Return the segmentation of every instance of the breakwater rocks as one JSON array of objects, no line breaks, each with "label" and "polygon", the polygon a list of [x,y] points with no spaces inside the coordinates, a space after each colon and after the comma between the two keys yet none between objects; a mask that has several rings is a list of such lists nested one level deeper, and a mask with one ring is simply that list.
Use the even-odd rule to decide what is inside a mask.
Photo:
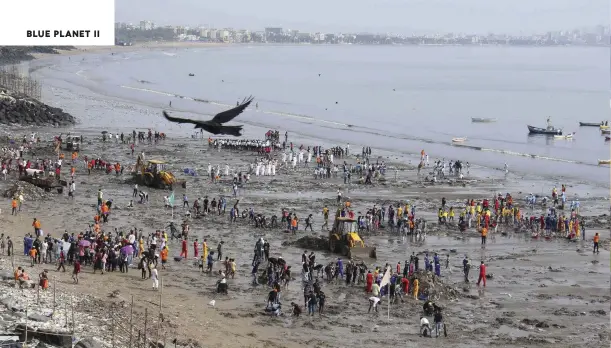
[{"label": "breakwater rocks", "polygon": [[14,94],[0,87],[0,124],[34,125],[39,126],[45,126],[49,125],[58,126],[69,126],[76,123],[75,118],[71,115],[58,108],[52,107],[27,96]]},{"label": "breakwater rocks", "polygon": [[64,50],[71,50],[75,48],[71,46],[62,47],[56,46],[5,46],[0,48],[0,65],[7,64],[15,64],[20,62],[34,59],[33,53],[39,53],[56,54],[60,52],[56,51],[59,49]]}]

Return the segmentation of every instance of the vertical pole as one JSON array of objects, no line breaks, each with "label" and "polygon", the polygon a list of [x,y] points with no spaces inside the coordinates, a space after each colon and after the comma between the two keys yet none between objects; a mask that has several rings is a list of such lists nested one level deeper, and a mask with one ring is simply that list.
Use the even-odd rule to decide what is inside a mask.
[{"label": "vertical pole", "polygon": [[114,315],[112,311],[113,307],[112,304],[109,309],[109,318],[111,326],[111,347],[114,348],[115,348],[115,328]]},{"label": "vertical pole", "polygon": [[129,348],[132,348],[133,346],[133,315],[134,301],[134,297],[132,294],[131,299],[130,318],[129,325],[130,329],[129,336]]},{"label": "vertical pole", "polygon": [[54,316],[56,307],[56,285],[55,276],[53,276],[53,309],[52,316]]},{"label": "vertical pole", "polygon": [[163,279],[160,275],[159,278],[160,286],[159,304],[159,308],[158,323],[156,339],[156,345],[160,340],[161,320],[162,316],[162,304],[163,284]]},{"label": "vertical pole", "polygon": [[37,287],[37,303],[39,306],[40,302],[40,282],[39,280]]},{"label": "vertical pole", "polygon": [[71,327],[73,336],[74,336],[75,328],[75,320],[74,313],[73,300],[73,296],[72,293],[70,298],[71,314],[71,322],[72,320]]},{"label": "vertical pole", "polygon": [[24,346],[27,345],[28,329],[28,304],[26,301],[25,318],[25,336],[24,340],[25,342]]},{"label": "vertical pole", "polygon": [[67,302],[64,307],[65,307],[65,326],[67,329],[68,325],[68,310],[67,305],[68,307]]},{"label": "vertical pole", "polygon": [[144,330],[144,334],[143,332],[144,338],[144,347],[146,348],[148,344],[147,341],[147,333],[148,315],[148,308],[145,308],[145,313]]}]

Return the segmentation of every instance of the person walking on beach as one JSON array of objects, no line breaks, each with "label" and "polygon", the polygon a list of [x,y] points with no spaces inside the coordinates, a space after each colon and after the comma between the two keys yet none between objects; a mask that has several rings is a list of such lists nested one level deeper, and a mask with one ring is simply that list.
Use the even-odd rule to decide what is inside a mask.
[{"label": "person walking on beach", "polygon": [[73,272],[72,274],[72,278],[75,284],[78,284],[79,281],[78,276],[81,270],[81,266],[79,261],[75,259],[74,264]]},{"label": "person walking on beach", "polygon": [[481,281],[483,281],[483,285],[485,288],[486,284],[486,267],[483,260],[482,262],[481,260],[480,271],[479,276],[477,284],[479,286]]},{"label": "person walking on beach", "polygon": [[59,264],[57,269],[58,273],[61,268],[64,272],[66,272],[65,267],[66,255],[62,246],[60,249],[59,262]]},{"label": "person walking on beach", "polygon": [[486,242],[488,230],[487,227],[482,227],[481,232],[481,243],[482,247],[486,245]]},{"label": "person walking on beach", "polygon": [[187,245],[187,241],[188,240],[184,239],[182,241],[182,246],[180,256],[186,259],[188,254]]},{"label": "person walking on beach", "polygon": [[153,288],[154,290],[158,290],[159,283],[158,276],[158,271],[156,267],[157,266],[153,266],[151,273],[151,277],[153,284]]},{"label": "person walking on beach", "polygon": [[596,233],[594,237],[593,238],[593,254],[595,253],[599,254],[599,233]]}]

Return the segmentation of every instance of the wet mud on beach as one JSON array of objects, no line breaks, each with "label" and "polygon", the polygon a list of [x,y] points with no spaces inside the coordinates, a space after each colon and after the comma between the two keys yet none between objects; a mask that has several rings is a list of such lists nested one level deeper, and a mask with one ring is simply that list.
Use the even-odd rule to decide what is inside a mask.
[{"label": "wet mud on beach", "polygon": [[[244,218],[230,224],[228,213],[190,220],[189,259],[174,262],[172,256],[179,254],[179,242],[170,243],[170,259],[167,270],[160,270],[163,287],[162,303],[163,323],[160,335],[194,347],[333,347],[390,345],[468,347],[488,345],[502,346],[608,346],[610,341],[609,324],[609,217],[598,216],[608,211],[608,201],[593,195],[582,198],[582,216],[594,215],[585,241],[569,242],[562,238],[533,240],[528,233],[492,234],[485,248],[481,247],[476,231],[461,233],[456,226],[432,226],[425,241],[416,241],[385,231],[364,233],[365,243],[377,246],[378,260],[367,263],[369,268],[406,261],[411,253],[439,253],[443,260],[450,254],[450,268],[442,267],[442,278],[424,275],[437,304],[443,307],[449,337],[425,338],[419,337],[419,322],[423,302],[405,298],[405,303],[391,304],[389,321],[386,317],[388,303],[383,300],[379,314],[367,314],[368,304],[364,286],[346,286],[344,282],[322,282],[327,298],[327,311],[322,317],[271,317],[263,314],[269,288],[264,285],[252,286],[250,274],[254,243],[260,236],[271,242],[271,256],[282,256],[294,270],[300,269],[300,256],[305,248],[297,241],[304,236],[327,236],[321,231],[323,206],[334,207],[338,187],[351,200],[355,211],[365,211],[375,204],[387,206],[391,202],[410,200],[418,207],[417,214],[433,222],[442,197],[446,197],[450,206],[462,206],[467,198],[488,198],[495,192],[522,192],[523,183],[497,173],[495,178],[468,177],[465,185],[444,183],[431,186],[421,184],[415,170],[407,165],[391,163],[385,180],[371,185],[344,185],[341,178],[313,179],[312,169],[300,168],[296,171],[280,168],[275,176],[255,176],[239,190],[240,208],[280,218],[282,208],[296,211],[301,218],[314,214],[314,232],[285,233],[283,229],[256,228]],[[19,263],[29,266],[20,254],[23,235],[30,231],[33,216],[42,221],[44,231],[58,237],[63,231],[75,232],[85,230],[95,214],[97,189],[102,188],[106,198],[113,200],[112,214],[102,230],[142,228],[146,234],[167,226],[172,216],[172,210],[164,207],[163,197],[171,193],[167,190],[147,189],[150,203],[126,207],[132,198],[132,182],[128,167],[136,162],[127,145],[102,142],[99,130],[75,129],[87,139],[80,154],[121,163],[126,169],[123,175],[106,174],[95,169],[90,176],[81,162],[77,167],[75,199],[26,186],[26,202],[19,216],[8,215],[10,201],[0,216],[5,232],[15,240]],[[244,171],[257,155],[249,152],[212,149],[205,139],[171,136],[158,144],[138,144],[136,154],[144,150],[146,159],[163,159],[180,179],[187,179],[187,190],[177,186],[174,220],[180,224],[184,216],[181,198],[185,191],[192,204],[196,197],[227,197],[228,211],[234,203],[229,177],[214,185],[205,174],[208,164],[232,167],[231,171]],[[91,267],[84,267],[80,283],[72,287],[69,273],[51,272],[68,291],[92,295],[106,305],[117,304],[125,314],[133,294],[136,313],[158,311],[159,293],[151,289],[151,280],[140,280],[140,272],[134,268],[127,274],[118,273],[92,274]],[[214,251],[218,242],[224,241],[224,255],[237,260],[237,276],[229,281],[229,295],[215,294],[216,276],[200,273],[192,256],[192,242],[208,238],[208,246]],[[485,288],[475,286],[477,271],[472,271],[470,283],[463,283],[461,259],[466,253],[476,265],[482,259],[493,276]],[[283,311],[288,314],[291,301],[304,304],[299,271],[294,271],[289,288],[282,291]],[[595,230],[601,232],[601,254],[592,254],[591,237]],[[324,250],[315,250],[318,263],[325,264],[338,258]],[[52,157],[52,146],[48,142],[35,150],[36,157]],[[43,130],[40,136],[48,140],[62,130]],[[2,192],[16,181],[11,178],[0,183]],[[199,176],[189,176],[182,174],[185,168],[195,169]],[[37,265],[33,274],[53,266]],[[26,134],[31,130],[13,130],[14,134]]]}]

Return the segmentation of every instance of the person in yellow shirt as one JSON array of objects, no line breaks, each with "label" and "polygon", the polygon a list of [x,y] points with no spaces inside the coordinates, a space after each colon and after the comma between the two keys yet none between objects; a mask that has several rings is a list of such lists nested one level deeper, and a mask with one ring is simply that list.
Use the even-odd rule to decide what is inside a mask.
[{"label": "person in yellow shirt", "polygon": [[236,263],[234,259],[230,259],[231,272],[230,272],[232,280],[234,278],[236,271],[237,267]]},{"label": "person in yellow shirt", "polygon": [[416,277],[413,282],[412,289],[413,287],[413,295],[414,299],[418,300],[419,285],[419,281]]},{"label": "person in yellow shirt", "polygon": [[455,213],[452,206],[451,208],[450,206],[449,215],[449,221],[452,222],[454,221]]},{"label": "person in yellow shirt", "polygon": [[203,243],[202,244],[202,250],[203,254],[202,255],[204,260],[206,260],[209,252],[209,248],[207,243],[207,239],[204,239]]},{"label": "person in yellow shirt", "polygon": [[486,244],[486,242],[488,230],[486,227],[483,227],[481,230],[481,244],[482,246]]}]

